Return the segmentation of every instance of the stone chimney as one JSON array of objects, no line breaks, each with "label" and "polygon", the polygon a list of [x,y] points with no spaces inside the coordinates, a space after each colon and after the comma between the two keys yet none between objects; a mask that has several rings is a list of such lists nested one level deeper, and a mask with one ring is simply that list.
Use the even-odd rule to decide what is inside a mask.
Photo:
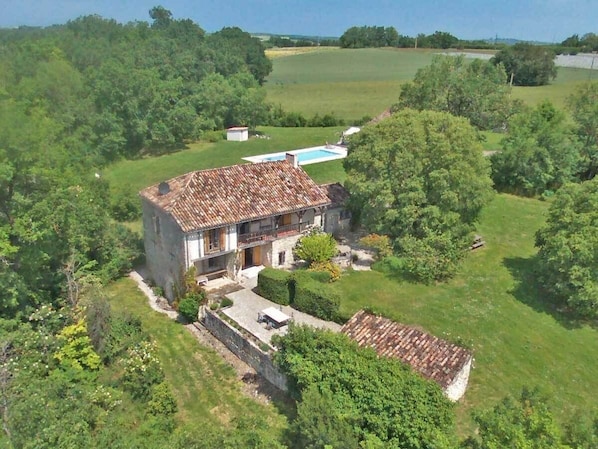
[{"label": "stone chimney", "polygon": [[285,156],[286,161],[290,163],[294,168],[297,168],[298,166],[298,156],[294,154],[290,153],[286,153]]}]

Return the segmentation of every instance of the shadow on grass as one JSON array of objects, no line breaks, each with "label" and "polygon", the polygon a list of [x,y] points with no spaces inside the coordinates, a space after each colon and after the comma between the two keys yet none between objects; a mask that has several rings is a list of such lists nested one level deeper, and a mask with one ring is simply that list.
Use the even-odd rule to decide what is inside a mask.
[{"label": "shadow on grass", "polygon": [[596,323],[591,323],[577,316],[569,310],[561,303],[552,298],[550,294],[544,290],[538,281],[536,275],[538,264],[537,256],[528,258],[516,257],[504,259],[503,263],[513,277],[516,286],[509,292],[520,302],[527,305],[538,312],[549,314],[564,327],[568,329],[573,329],[589,324],[596,328]]}]

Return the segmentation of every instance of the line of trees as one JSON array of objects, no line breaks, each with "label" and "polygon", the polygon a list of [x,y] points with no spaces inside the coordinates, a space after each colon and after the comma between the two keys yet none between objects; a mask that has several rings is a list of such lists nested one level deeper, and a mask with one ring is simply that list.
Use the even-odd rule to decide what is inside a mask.
[{"label": "line of trees", "polygon": [[444,31],[437,31],[428,35],[421,33],[414,37],[399,34],[397,30],[393,27],[371,26],[353,26],[346,30],[340,38],[339,43],[342,48],[394,47],[401,48],[435,48],[440,49],[459,48],[493,49],[497,46],[490,42],[479,40],[461,40],[449,33]]}]

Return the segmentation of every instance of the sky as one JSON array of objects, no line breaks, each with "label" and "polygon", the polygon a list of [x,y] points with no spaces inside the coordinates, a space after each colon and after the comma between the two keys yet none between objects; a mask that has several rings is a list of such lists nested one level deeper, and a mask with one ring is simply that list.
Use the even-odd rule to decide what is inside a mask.
[{"label": "sky", "polygon": [[85,15],[95,14],[124,23],[131,21],[151,21],[147,12],[154,6],[160,5],[171,11],[175,19],[191,19],[209,33],[227,26],[237,26],[250,33],[268,33],[286,35],[326,36],[340,36],[350,26],[394,26],[400,34],[414,36],[419,33],[430,34],[436,31],[446,31],[462,39],[486,39],[495,37],[547,42],[560,42],[572,34],[598,33],[598,0],[410,0],[203,0],[0,0],[0,27],[35,26],[46,26],[65,23],[69,20]]}]

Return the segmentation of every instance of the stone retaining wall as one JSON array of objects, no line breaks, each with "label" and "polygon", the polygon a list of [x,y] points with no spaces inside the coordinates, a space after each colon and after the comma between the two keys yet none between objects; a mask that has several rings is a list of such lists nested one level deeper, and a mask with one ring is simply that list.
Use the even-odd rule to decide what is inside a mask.
[{"label": "stone retaining wall", "polygon": [[287,379],[285,375],[280,372],[273,362],[269,354],[264,352],[252,341],[213,312],[209,310],[205,310],[202,317],[202,324],[219,340],[232,352],[243,361],[249,365],[273,385],[283,391],[287,392]]}]

